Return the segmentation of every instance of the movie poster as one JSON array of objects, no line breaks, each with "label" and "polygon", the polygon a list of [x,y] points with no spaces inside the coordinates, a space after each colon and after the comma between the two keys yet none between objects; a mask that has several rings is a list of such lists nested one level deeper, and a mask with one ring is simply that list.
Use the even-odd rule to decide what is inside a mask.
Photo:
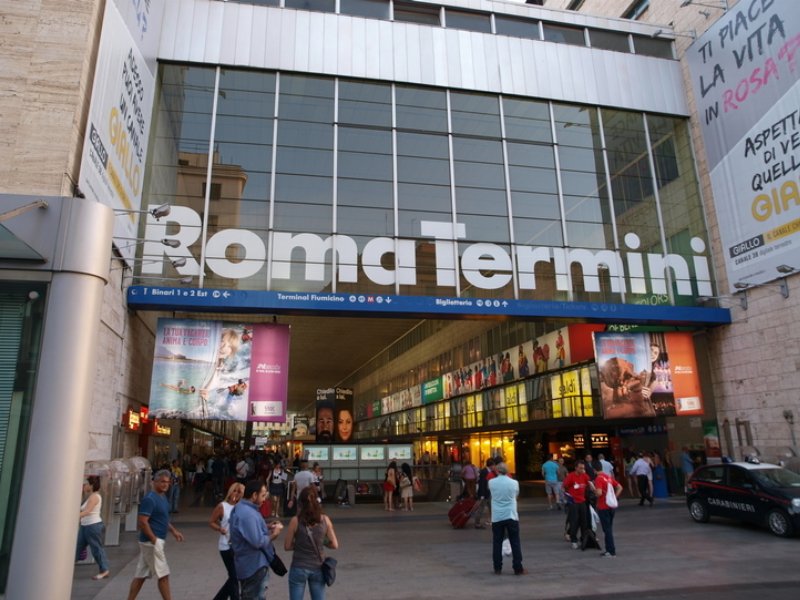
[{"label": "movie poster", "polygon": [[594,332],[594,340],[603,415],[606,419],[623,418],[694,415],[703,414],[703,409],[698,372],[691,333],[681,332],[646,332],[626,333]]}]

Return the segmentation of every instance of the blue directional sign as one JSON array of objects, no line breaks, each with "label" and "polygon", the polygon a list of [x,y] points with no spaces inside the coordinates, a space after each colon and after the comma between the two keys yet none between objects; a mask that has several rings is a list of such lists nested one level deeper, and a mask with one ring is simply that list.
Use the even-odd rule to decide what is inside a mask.
[{"label": "blue directional sign", "polygon": [[416,296],[407,296],[367,293],[286,292],[172,287],[130,286],[127,293],[128,306],[133,309],[166,311],[251,313],[264,312],[283,314],[315,312],[343,316],[414,316],[424,318],[436,318],[506,316],[536,318],[576,319],[599,322],[619,322],[645,324],[704,325],[729,324],[732,318],[728,309],[719,308],[580,302]]}]

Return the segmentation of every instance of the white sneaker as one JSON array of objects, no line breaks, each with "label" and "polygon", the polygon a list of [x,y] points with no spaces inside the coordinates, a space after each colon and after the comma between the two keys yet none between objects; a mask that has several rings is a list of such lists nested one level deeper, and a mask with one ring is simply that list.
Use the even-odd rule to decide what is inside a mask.
[{"label": "white sneaker", "polygon": [[601,553],[601,557],[608,558],[614,558],[615,556],[615,555],[608,552],[608,551]]},{"label": "white sneaker", "polygon": [[574,541],[571,545],[572,549],[578,549],[579,545],[575,542]]}]

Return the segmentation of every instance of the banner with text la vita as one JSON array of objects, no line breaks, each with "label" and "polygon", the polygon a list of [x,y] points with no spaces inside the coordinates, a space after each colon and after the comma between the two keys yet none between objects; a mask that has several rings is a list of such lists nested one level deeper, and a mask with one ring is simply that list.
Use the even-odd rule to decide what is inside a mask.
[{"label": "banner with text la vita", "polygon": [[778,265],[788,265],[800,270],[800,177],[800,3],[795,0],[743,0],[729,10],[686,51],[708,163],[731,293],[736,283],[760,284],[779,278]]}]

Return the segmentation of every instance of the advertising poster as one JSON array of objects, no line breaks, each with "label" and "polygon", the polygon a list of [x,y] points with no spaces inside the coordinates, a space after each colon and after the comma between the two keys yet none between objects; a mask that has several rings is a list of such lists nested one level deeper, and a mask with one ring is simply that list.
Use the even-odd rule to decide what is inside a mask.
[{"label": "advertising poster", "polygon": [[156,418],[193,418],[198,419],[252,421],[284,421],[288,380],[288,357],[289,327],[284,325],[253,325],[215,321],[159,319],[157,327],[150,396],[150,412]]},{"label": "advertising poster", "polygon": [[706,152],[731,292],[736,290],[733,284],[760,284],[782,276],[777,268],[785,265],[798,268],[797,256],[800,251],[800,66],[800,4],[795,0],[765,0],[756,2],[740,2],[724,14],[686,53]]},{"label": "advertising poster", "polygon": [[691,333],[681,332],[649,332],[613,333],[595,332],[594,339],[603,415],[607,419],[704,414],[703,410],[698,373]]},{"label": "advertising poster", "polygon": [[[79,178],[79,187],[86,197],[120,210],[129,211],[140,210],[155,83],[155,51],[157,47],[163,2],[107,1],[105,11]],[[114,235],[124,258],[132,259],[136,249],[130,240],[138,238],[139,215],[133,211],[115,218]]]},{"label": "advertising poster", "polygon": [[353,390],[348,388],[336,388],[336,399],[335,403],[336,415],[336,428],[334,442],[348,443],[353,441],[354,431],[355,427]]},{"label": "advertising poster", "polygon": [[333,443],[335,435],[335,404],[336,392],[335,388],[327,388],[323,389],[317,389],[316,400],[316,411],[314,433],[315,438],[318,443]]}]

